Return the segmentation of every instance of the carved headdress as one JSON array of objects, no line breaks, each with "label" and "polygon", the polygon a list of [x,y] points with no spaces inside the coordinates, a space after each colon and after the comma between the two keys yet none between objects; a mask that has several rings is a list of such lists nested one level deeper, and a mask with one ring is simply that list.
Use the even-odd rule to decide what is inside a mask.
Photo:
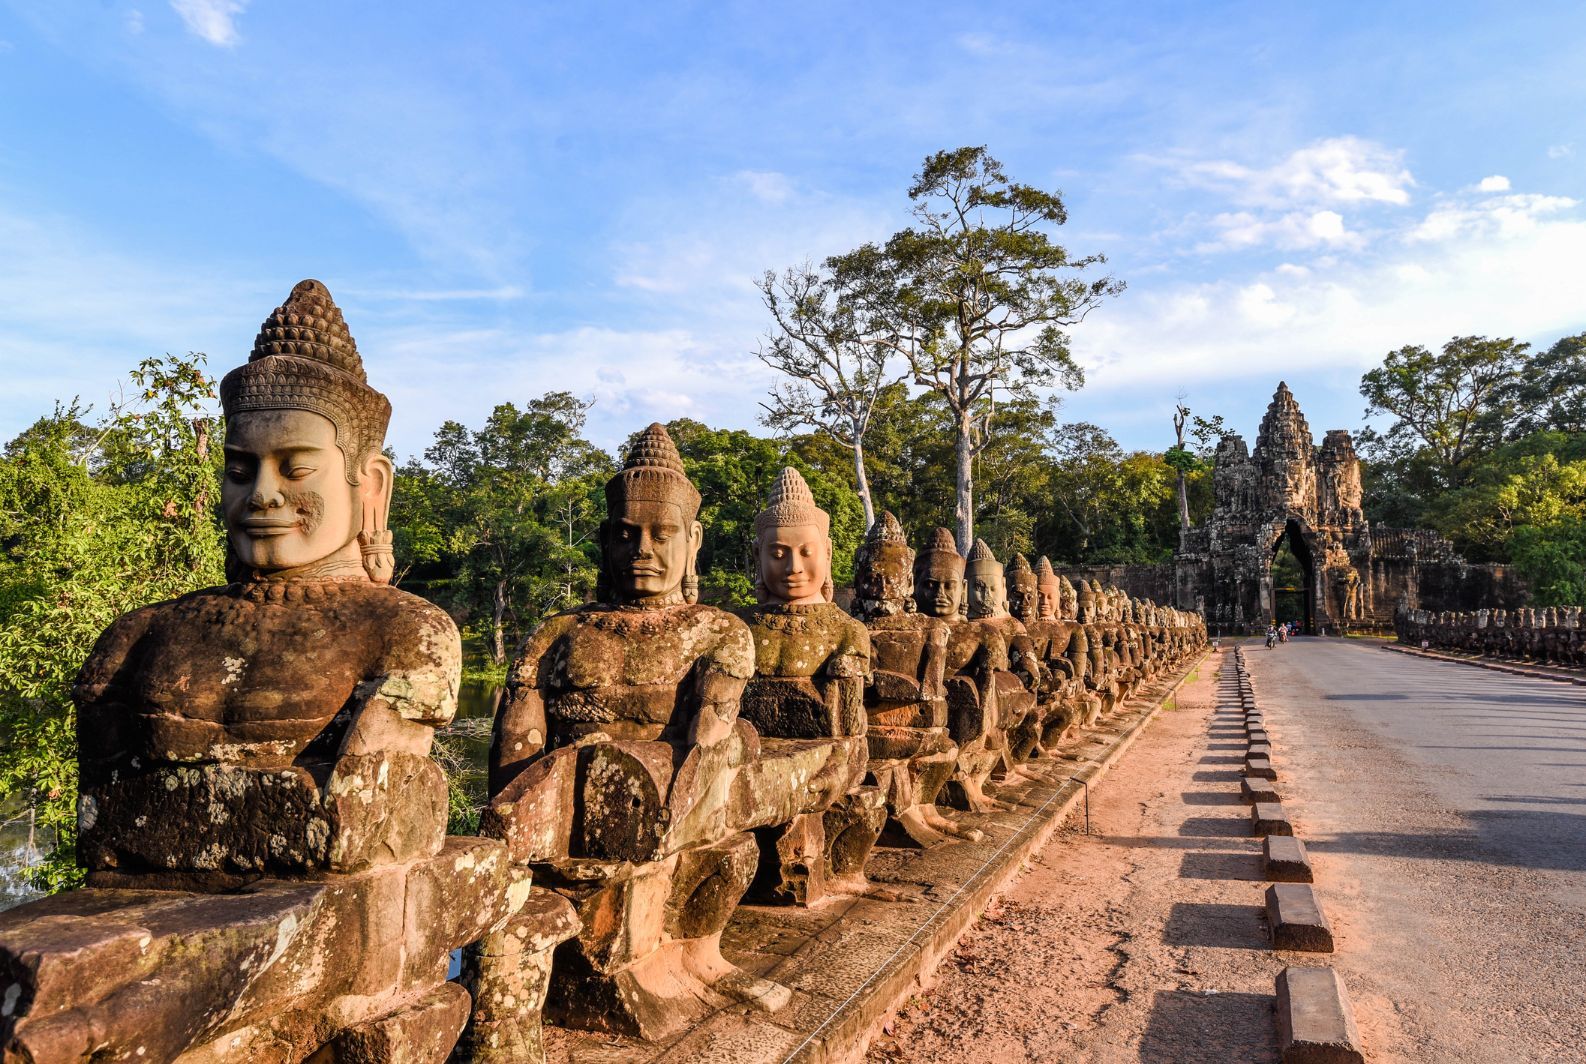
[{"label": "carved headdress", "polygon": [[829,533],[830,518],[828,514],[817,506],[808,485],[798,470],[792,467],[784,467],[768,494],[766,508],[761,511],[754,522],[757,534],[771,528],[810,524],[816,525],[824,533]]},{"label": "carved headdress", "polygon": [[856,596],[854,605],[859,616],[868,619],[889,614],[914,612],[915,608],[910,582],[916,553],[908,546],[904,531],[898,519],[889,511],[883,511],[872,524],[855,555],[854,567]]},{"label": "carved headdress", "polygon": [[946,528],[936,527],[927,543],[918,553],[915,562],[915,570],[917,574],[926,570],[933,561],[938,558],[950,559],[961,575],[964,568],[964,559],[959,553],[952,533]]},{"label": "carved headdress", "polygon": [[1010,585],[1027,586],[1033,587],[1037,585],[1036,571],[1032,569],[1025,555],[1016,553],[1006,565],[1004,570],[1006,582]]},{"label": "carved headdress", "polygon": [[[830,519],[828,514],[817,505],[803,476],[794,467],[784,467],[769,491],[766,506],[756,517],[755,526],[757,537],[769,529],[813,524],[826,537],[828,562],[833,551],[829,533]],[[833,600],[835,590],[829,575],[822,587],[822,596],[828,602]],[[757,578],[757,593],[763,598],[766,590],[759,586]]]},{"label": "carved headdress", "polygon": [[300,280],[284,303],[263,322],[247,363],[229,372],[220,383],[221,402],[226,416],[261,410],[305,410],[323,415],[334,425],[337,443],[345,455],[347,480],[354,485],[359,483],[358,467],[365,456],[382,447],[392,408],[386,397],[369,386],[357,346],[327,288],[318,280]]},{"label": "carved headdress", "polygon": [[659,423],[653,423],[636,437],[627,455],[622,470],[607,482],[605,490],[609,511],[616,512],[628,501],[648,501],[672,503],[681,509],[685,521],[691,522],[697,519],[702,497],[686,475],[680,454],[664,426]]}]

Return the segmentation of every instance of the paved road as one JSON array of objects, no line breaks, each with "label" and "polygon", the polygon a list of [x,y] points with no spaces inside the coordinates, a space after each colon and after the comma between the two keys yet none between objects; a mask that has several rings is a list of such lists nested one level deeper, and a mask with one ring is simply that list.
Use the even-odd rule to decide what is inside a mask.
[{"label": "paved road", "polygon": [[1259,703],[1267,713],[1284,794],[1317,867],[1317,886],[1340,933],[1336,963],[1355,994],[1376,1060],[1457,1061],[1586,1061],[1586,692],[1582,688],[1390,653],[1366,642],[1301,639],[1273,649],[1247,648]]}]

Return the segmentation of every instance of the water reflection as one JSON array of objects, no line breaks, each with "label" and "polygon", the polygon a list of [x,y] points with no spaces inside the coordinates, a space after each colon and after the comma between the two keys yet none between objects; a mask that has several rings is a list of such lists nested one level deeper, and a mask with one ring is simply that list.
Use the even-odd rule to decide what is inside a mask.
[{"label": "water reflection", "polygon": [[43,849],[33,821],[32,811],[26,808],[18,798],[0,805],[0,910],[6,910],[41,895],[29,885],[26,871],[43,857]]}]

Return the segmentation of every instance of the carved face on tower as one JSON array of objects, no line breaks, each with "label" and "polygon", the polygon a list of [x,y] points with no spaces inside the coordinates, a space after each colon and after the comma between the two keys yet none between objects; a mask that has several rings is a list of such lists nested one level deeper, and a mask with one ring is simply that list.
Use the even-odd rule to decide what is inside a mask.
[{"label": "carved face on tower", "polygon": [[913,577],[914,551],[908,547],[901,525],[892,513],[883,511],[873,524],[855,557],[855,592],[857,609],[866,617],[899,614],[913,611]]},{"label": "carved face on tower", "polygon": [[817,507],[806,483],[796,469],[788,467],[782,470],[768,497],[767,506],[756,518],[757,593],[762,602],[790,605],[814,605],[830,601],[832,593],[831,576],[832,543],[829,534],[829,515]]},{"label": "carved face on tower", "polygon": [[1037,574],[1022,554],[1015,554],[1005,568],[1004,575],[1008,612],[1023,622],[1028,623],[1040,617],[1040,592]]},{"label": "carved face on tower", "polygon": [[600,530],[603,558],[601,598],[611,603],[652,606],[679,605],[697,596],[695,565],[704,532],[697,519],[700,497],[684,473],[681,458],[664,427],[657,423],[648,427],[634,442],[622,470],[606,484],[607,518]]},{"label": "carved face on tower", "polygon": [[368,386],[357,348],[327,289],[318,281],[304,280],[262,325],[248,363],[226,375],[220,389],[226,417],[225,474],[220,498],[234,564],[251,575],[266,576],[313,566],[356,573],[360,566],[376,582],[386,582],[391,574],[390,534],[385,529],[392,488],[392,463],[380,452],[391,409],[385,397]]},{"label": "carved face on tower", "polygon": [[936,528],[927,546],[919,552],[914,568],[915,584],[914,593],[918,611],[923,614],[949,620],[957,620],[958,606],[964,583],[964,559],[959,555],[951,533],[944,528]]}]

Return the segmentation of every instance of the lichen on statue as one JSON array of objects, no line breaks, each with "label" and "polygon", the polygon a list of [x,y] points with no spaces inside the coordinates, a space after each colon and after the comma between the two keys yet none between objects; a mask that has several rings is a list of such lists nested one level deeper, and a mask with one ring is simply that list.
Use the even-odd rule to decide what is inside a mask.
[{"label": "lichen on statue", "polygon": [[[75,1064],[88,1060],[203,1061],[390,1059],[395,1044],[413,1064],[438,1064],[449,1056],[470,1013],[470,994],[446,977],[453,952],[534,908],[534,933],[546,949],[571,930],[571,911],[529,902],[526,880],[509,867],[505,846],[482,838],[445,838],[447,784],[429,753],[434,731],[455,713],[460,666],[459,633],[445,612],[387,584],[393,567],[385,518],[392,486],[391,464],[379,453],[391,407],[367,382],[355,344],[323,284],[304,280],[263,324],[248,362],[223,378],[220,395],[227,418],[222,502],[233,582],[125,614],[102,635],[76,682],[81,782],[79,857],[88,868],[88,888],[53,896],[0,914],[0,967],[17,980],[0,1023],[6,1060]],[[516,1017],[526,1050],[537,1046],[538,1007]]]}]

